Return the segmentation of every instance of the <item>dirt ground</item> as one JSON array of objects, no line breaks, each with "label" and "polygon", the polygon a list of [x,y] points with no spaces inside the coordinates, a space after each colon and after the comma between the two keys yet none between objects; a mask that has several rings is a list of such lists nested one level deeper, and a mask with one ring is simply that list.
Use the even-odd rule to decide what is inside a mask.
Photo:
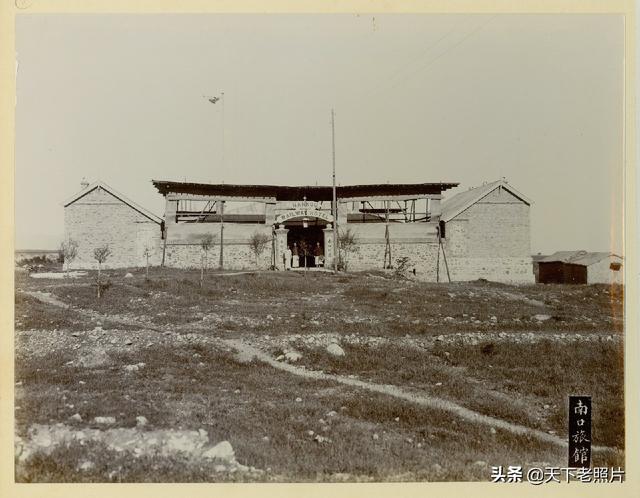
[{"label": "dirt ground", "polygon": [[201,288],[198,272],[154,268],[147,279],[143,270],[108,271],[110,287],[97,299],[94,272],[71,279],[35,278],[16,273],[15,346],[16,479],[21,482],[418,481],[489,481],[492,466],[567,466],[567,397],[572,394],[593,396],[593,466],[624,466],[623,331],[622,291],[621,287],[540,285],[514,286],[485,282],[434,284],[395,279],[386,274],[270,273],[223,274],[209,271]]}]

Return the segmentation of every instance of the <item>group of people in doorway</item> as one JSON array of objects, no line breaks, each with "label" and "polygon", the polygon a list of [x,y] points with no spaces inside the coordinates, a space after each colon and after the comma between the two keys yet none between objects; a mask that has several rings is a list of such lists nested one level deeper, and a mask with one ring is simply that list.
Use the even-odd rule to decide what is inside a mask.
[{"label": "group of people in doorway", "polygon": [[311,250],[304,251],[295,241],[292,246],[287,247],[283,256],[286,269],[306,267],[320,267],[324,266],[324,253],[319,241]]}]

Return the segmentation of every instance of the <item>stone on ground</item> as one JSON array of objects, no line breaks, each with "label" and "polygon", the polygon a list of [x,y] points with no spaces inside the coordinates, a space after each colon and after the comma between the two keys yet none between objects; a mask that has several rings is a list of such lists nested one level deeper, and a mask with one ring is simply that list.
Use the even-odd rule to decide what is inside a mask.
[{"label": "stone on ground", "polygon": [[202,453],[203,458],[218,459],[226,461],[231,462],[235,460],[235,455],[232,445],[227,441],[223,441]]},{"label": "stone on ground", "polygon": [[286,353],[285,352],[284,358],[286,361],[291,362],[295,362],[299,361],[302,357],[302,355],[296,351],[290,351]]},{"label": "stone on ground", "polygon": [[94,422],[97,424],[109,425],[115,423],[115,417],[111,416],[99,416],[94,418]]},{"label": "stone on ground", "polygon": [[333,356],[343,356],[345,355],[345,351],[339,345],[335,343],[332,343],[327,346],[326,351]]}]

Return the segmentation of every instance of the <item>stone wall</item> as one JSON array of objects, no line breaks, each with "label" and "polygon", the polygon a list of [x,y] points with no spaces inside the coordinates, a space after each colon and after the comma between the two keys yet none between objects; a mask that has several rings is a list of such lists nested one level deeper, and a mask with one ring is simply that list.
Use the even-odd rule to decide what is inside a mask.
[{"label": "stone wall", "polygon": [[517,283],[532,283],[536,280],[533,273],[530,249],[530,237],[529,206],[502,187],[495,190],[451,220],[446,223],[444,244],[452,280],[461,281],[483,278],[495,281]]},{"label": "stone wall", "polygon": [[161,252],[160,247],[161,233],[160,224],[151,220],[105,190],[99,187],[65,208],[65,240],[72,239],[78,243],[78,253],[76,258],[71,264],[72,269],[96,269],[98,265],[93,254],[95,248],[108,244],[112,253],[102,267],[106,268],[115,268],[145,266],[145,259],[143,255],[145,244],[151,248],[150,265],[156,265],[160,263]]},{"label": "stone wall", "polygon": [[[224,245],[223,259],[224,269],[233,270],[244,270],[269,269],[272,264],[272,243],[273,231],[271,225],[259,224],[250,224],[224,223],[223,247]],[[214,238],[212,246],[206,255],[208,268],[219,268],[221,223],[169,223],[167,227],[167,242],[165,256],[165,265],[170,267],[183,268],[201,268],[203,251],[200,243],[206,234],[211,234]],[[259,256],[256,263],[256,256],[249,244],[250,238],[255,233],[262,233],[270,239],[264,250]]]},{"label": "stone wall", "polygon": [[[389,227],[391,258],[392,265],[396,267],[399,259],[405,257],[409,258],[408,265],[408,271],[416,270],[416,277],[429,281],[436,281],[437,235],[435,223],[391,223]],[[347,255],[348,269],[352,271],[383,269],[385,257],[385,223],[349,223],[338,230],[350,229],[356,237],[357,244],[353,253]]]}]

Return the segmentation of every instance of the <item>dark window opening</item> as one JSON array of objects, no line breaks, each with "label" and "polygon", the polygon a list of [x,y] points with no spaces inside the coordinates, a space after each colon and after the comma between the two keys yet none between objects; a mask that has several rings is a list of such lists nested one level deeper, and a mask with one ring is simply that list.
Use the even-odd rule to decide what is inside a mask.
[{"label": "dark window opening", "polygon": [[444,220],[440,220],[439,223],[439,228],[440,238],[444,239],[445,238],[446,238],[445,224]]},{"label": "dark window opening", "polygon": [[619,271],[621,268],[621,263],[617,262],[612,262],[610,265],[610,269],[614,271]]}]

